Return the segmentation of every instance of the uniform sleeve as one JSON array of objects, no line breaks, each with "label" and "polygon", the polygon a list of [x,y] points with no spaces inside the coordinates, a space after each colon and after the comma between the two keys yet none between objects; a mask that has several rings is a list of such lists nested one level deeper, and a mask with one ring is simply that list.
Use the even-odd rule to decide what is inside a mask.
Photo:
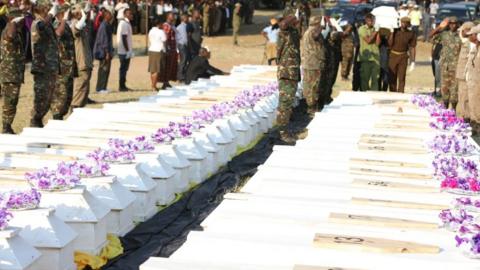
[{"label": "uniform sleeve", "polygon": [[44,22],[42,21],[38,21],[33,27],[32,31],[31,32],[31,38],[33,43],[35,43],[39,41],[41,35],[45,32],[46,28],[46,26]]},{"label": "uniform sleeve", "polygon": [[80,37],[81,33],[81,30],[78,29],[74,26],[77,24],[78,20],[74,19],[73,21],[72,19],[71,26],[72,24],[71,28],[73,36],[76,38]]},{"label": "uniform sleeve", "polygon": [[417,41],[417,37],[415,33],[413,33],[411,38],[409,42],[409,47],[412,48],[416,47]]}]

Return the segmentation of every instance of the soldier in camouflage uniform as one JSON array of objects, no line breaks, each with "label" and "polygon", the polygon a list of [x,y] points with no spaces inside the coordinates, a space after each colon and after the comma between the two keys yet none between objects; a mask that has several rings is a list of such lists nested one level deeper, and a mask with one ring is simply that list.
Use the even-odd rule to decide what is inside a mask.
[{"label": "soldier in camouflage uniform", "polygon": [[56,82],[55,90],[53,94],[50,109],[53,115],[53,119],[58,120],[63,120],[63,117],[67,114],[72,100],[73,90],[74,65],[76,65],[75,58],[75,51],[73,33],[64,16],[65,14],[69,14],[69,5],[64,5],[58,9],[59,11],[55,19],[54,26],[56,34],[58,38],[60,65],[60,74]]},{"label": "soldier in camouflage uniform", "polygon": [[320,104],[319,105],[321,109],[323,106],[329,104],[333,100],[331,96],[334,84],[335,84],[341,59],[341,39],[342,33],[338,31],[332,26],[330,24],[330,31],[327,35],[327,38],[325,39],[326,57],[326,65],[325,70],[324,81],[321,85],[321,94],[319,100]]},{"label": "soldier in camouflage uniform", "polygon": [[22,32],[24,25],[22,11],[16,8],[11,8],[7,16],[8,22],[4,30],[2,31],[0,45],[0,80],[2,92],[3,106],[3,111],[2,118],[3,126],[2,133],[15,134],[11,126],[14,119],[19,98],[20,86],[24,81],[25,59],[24,46],[22,40]]},{"label": "soldier in camouflage uniform", "polygon": [[319,88],[320,80],[325,64],[325,49],[323,37],[321,33],[322,29],[321,24],[321,17],[315,16],[310,19],[309,26],[302,38],[301,58],[303,73],[303,96],[305,97],[308,108],[308,113],[312,116],[318,109]]},{"label": "soldier in camouflage uniform", "polygon": [[34,106],[32,112],[32,118],[30,124],[33,127],[43,127],[43,118],[47,113],[50,107],[52,95],[55,89],[56,80],[59,72],[58,42],[51,21],[56,15],[59,8],[55,5],[49,10],[49,0],[39,0],[33,10],[35,18],[31,26],[32,60],[31,72],[34,80]]},{"label": "soldier in camouflage uniform", "polygon": [[291,141],[292,137],[286,128],[290,120],[293,109],[293,104],[297,89],[297,85],[300,80],[300,38],[298,30],[296,26],[297,21],[291,9],[287,9],[284,13],[284,18],[280,23],[280,30],[277,45],[277,57],[278,61],[277,76],[279,84],[279,105],[277,118],[277,122],[280,127],[281,138],[286,141]]},{"label": "soldier in camouflage uniform", "polygon": [[342,60],[341,65],[341,76],[343,80],[347,81],[349,76],[350,71],[352,67],[352,62],[354,54],[354,42],[353,33],[352,35],[353,30],[352,25],[348,24],[344,26],[344,30],[342,38],[341,49]]},{"label": "soldier in camouflage uniform", "polygon": [[[444,20],[431,34],[431,36],[439,40],[442,45],[442,49],[440,57],[441,75],[441,85],[442,99],[446,108],[448,108],[451,103],[453,109],[455,109],[458,101],[458,91],[456,77],[456,68],[460,51],[462,44],[461,40],[457,32],[458,28],[458,23],[456,17],[452,17]],[[445,30],[448,25],[449,30]]]}]

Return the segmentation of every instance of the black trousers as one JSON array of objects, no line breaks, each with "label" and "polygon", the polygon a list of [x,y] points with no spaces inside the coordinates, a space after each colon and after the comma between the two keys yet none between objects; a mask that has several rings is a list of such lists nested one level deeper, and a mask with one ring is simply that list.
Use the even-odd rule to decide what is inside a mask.
[{"label": "black trousers", "polygon": [[128,58],[127,60],[126,55],[121,55],[119,54],[120,63],[119,76],[119,89],[126,88],[126,78],[127,72],[129,68],[130,62],[130,58]]},{"label": "black trousers", "polygon": [[99,61],[99,65],[97,79],[96,91],[107,90],[107,88],[109,77],[111,65],[111,59],[108,60],[104,59]]}]

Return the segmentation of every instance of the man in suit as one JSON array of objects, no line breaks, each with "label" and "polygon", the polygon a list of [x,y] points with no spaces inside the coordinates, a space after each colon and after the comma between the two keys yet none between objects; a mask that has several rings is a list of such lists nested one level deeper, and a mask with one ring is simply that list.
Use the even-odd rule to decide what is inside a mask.
[{"label": "man in suit", "polygon": [[210,65],[208,59],[210,59],[210,52],[205,48],[201,48],[199,51],[199,55],[194,58],[190,63],[187,69],[186,73],[185,82],[187,85],[194,81],[198,80],[200,78],[208,78],[213,75],[228,75],[228,74]]}]

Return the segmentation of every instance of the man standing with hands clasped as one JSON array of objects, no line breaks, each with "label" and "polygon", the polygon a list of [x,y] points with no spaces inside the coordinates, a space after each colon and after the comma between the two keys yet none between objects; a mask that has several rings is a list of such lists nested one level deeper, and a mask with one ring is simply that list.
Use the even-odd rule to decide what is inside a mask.
[{"label": "man standing with hands clasped", "polygon": [[441,78],[441,85],[442,99],[446,108],[451,104],[455,111],[458,100],[458,93],[456,77],[456,71],[457,63],[462,44],[460,37],[457,32],[458,28],[457,17],[451,17],[445,19],[438,27],[431,32],[430,37],[437,39],[442,44],[442,48],[440,56]]},{"label": "man standing with hands clasped", "polygon": [[121,92],[130,90],[126,85],[126,77],[128,69],[129,69],[130,61],[134,56],[133,50],[132,29],[130,22],[133,18],[133,15],[130,9],[126,8],[123,12],[124,12],[124,18],[120,20],[118,25],[117,32],[118,55],[120,60],[119,77],[119,91]]},{"label": "man standing with hands clasped", "polygon": [[390,48],[389,63],[389,86],[391,92],[404,92],[407,66],[409,57],[411,58],[412,67],[414,67],[416,51],[416,34],[412,31],[408,29],[410,22],[410,17],[402,17],[401,22],[400,29],[396,29],[389,35],[388,42]]},{"label": "man standing with hands clasped", "polygon": [[380,63],[380,57],[379,46],[381,41],[380,36],[378,32],[374,27],[374,23],[375,17],[371,14],[367,14],[365,17],[365,24],[359,28],[358,33],[360,41],[359,60],[361,67],[360,75],[361,79],[361,91],[374,90],[378,90],[379,88],[378,81],[379,83]]}]

